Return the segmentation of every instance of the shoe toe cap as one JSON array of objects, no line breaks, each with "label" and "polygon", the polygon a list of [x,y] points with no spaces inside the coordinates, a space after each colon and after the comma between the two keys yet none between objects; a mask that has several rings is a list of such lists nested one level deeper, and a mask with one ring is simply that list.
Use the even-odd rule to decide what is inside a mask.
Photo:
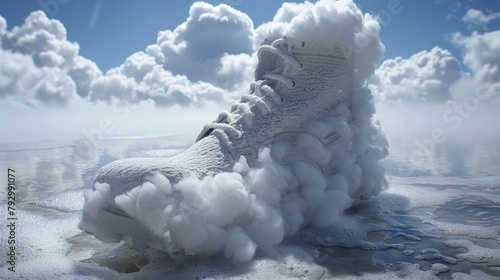
[{"label": "shoe toe cap", "polygon": [[112,162],[106,165],[99,170],[94,179],[94,185],[97,183],[107,183],[115,196],[126,192],[142,184],[146,181],[148,176],[151,176],[158,172],[164,176],[172,183],[179,181],[182,177],[187,175],[190,171],[189,169],[181,166],[168,159],[154,158],[132,158],[128,159],[123,159]]}]

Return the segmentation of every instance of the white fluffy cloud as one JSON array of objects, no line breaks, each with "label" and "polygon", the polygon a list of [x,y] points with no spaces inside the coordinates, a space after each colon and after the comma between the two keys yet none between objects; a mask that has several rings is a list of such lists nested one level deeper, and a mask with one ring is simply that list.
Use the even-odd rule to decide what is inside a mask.
[{"label": "white fluffy cloud", "polygon": [[31,13],[22,25],[6,30],[7,24],[4,18],[0,17],[0,54],[2,61],[0,68],[0,100],[12,101],[32,106],[65,106],[76,100],[100,101],[118,103],[154,102],[157,106],[166,107],[174,105],[187,106],[201,106],[207,102],[228,103],[233,101],[242,93],[247,91],[255,62],[252,57],[253,23],[247,15],[226,5],[213,6],[207,3],[197,2],[191,7],[188,19],[172,31],[168,30],[159,32],[157,43],[147,47],[145,51],[136,53],[127,58],[122,65],[110,70],[103,75],[95,63],[79,55],[79,45],[66,39],[66,30],[61,22],[49,18],[41,11]]},{"label": "white fluffy cloud", "polygon": [[59,21],[48,19],[43,12],[38,11],[30,14],[21,26],[16,26],[10,30],[6,30],[6,20],[0,17],[0,35],[1,41],[0,55],[2,63],[0,67],[0,98],[35,106],[41,105],[54,106],[63,106],[88,95],[91,82],[101,74],[95,63],[78,55],[79,45],[67,41],[65,28]]},{"label": "white fluffy cloud", "polygon": [[209,81],[213,81],[214,77],[213,70],[220,66],[220,59],[226,54],[235,55],[244,53],[250,55],[252,54],[253,30],[253,22],[247,15],[227,5],[222,4],[217,6],[201,2],[196,2],[190,7],[188,19],[172,31],[168,30],[159,32],[156,45],[150,46],[150,48],[160,48],[162,56],[156,58],[162,61],[168,70],[169,69],[175,74],[180,74],[188,76],[194,81],[200,80]]},{"label": "white fluffy cloud", "polygon": [[[195,82],[191,82],[186,76],[178,75],[174,75],[169,71],[165,70],[161,65],[147,65],[148,57],[145,53],[139,52],[128,58],[127,61],[132,60],[138,57],[143,57],[144,61],[131,68],[126,61],[122,66],[110,70],[107,74],[96,79],[92,86],[91,100],[94,101],[100,100],[112,103],[125,103],[134,104],[143,101],[153,101],[158,107],[166,107],[174,105],[187,106],[193,105],[200,106],[208,102],[230,102],[226,96],[231,96],[230,92],[203,81]],[[149,68],[148,72],[140,72]]]},{"label": "white fluffy cloud", "polygon": [[[253,80],[253,73],[256,62],[255,50],[265,38],[272,40],[284,35],[300,40],[318,40],[326,44],[339,43],[346,47],[348,54],[354,54],[357,84],[361,84],[375,70],[375,66],[385,49],[379,39],[379,25],[370,15],[364,14],[349,0],[282,4],[271,22],[265,23],[255,29],[251,20],[247,15],[224,4],[216,6],[199,1],[193,4],[185,21],[173,30],[159,31],[156,43],[147,46],[144,51],[132,54],[120,65],[103,74],[95,63],[79,55],[79,44],[67,40],[65,27],[59,21],[49,18],[41,11],[31,13],[22,25],[7,29],[7,22],[0,16],[0,99],[35,106],[63,106],[80,101],[136,104],[142,102],[154,103],[157,107],[182,106],[203,106],[209,103],[231,103],[248,90],[248,83]],[[420,52],[406,59],[401,58],[389,59],[380,66],[369,81],[369,86],[379,101],[401,103],[442,102],[451,98],[449,87],[464,74],[457,59],[447,51],[437,47],[429,51]],[[499,85],[500,30],[482,34],[476,33],[469,36],[456,33],[451,40],[464,49],[464,63],[473,71],[469,76],[477,83],[485,83],[494,87]],[[467,22],[487,23],[496,17],[495,13],[486,14],[477,10],[469,10],[463,20]]]},{"label": "white fluffy cloud", "polygon": [[500,30],[480,34],[474,31],[471,36],[465,36],[459,33],[454,34],[452,41],[464,49],[464,63],[474,71],[477,81],[491,85],[498,85],[500,82]]},{"label": "white fluffy cloud", "polygon": [[76,97],[76,88],[75,84],[71,78],[59,68],[50,68],[46,67],[42,68],[36,66],[30,57],[4,50],[0,50],[0,61],[3,61],[0,65],[0,99],[7,99],[32,106],[38,106],[41,102],[45,105],[57,107],[65,105],[73,101]]},{"label": "white fluffy cloud", "polygon": [[462,21],[467,24],[472,25],[477,25],[485,27],[490,21],[500,18],[500,12],[488,12],[487,14],[479,10],[471,8],[471,9],[467,10],[466,14],[462,17]]},{"label": "white fluffy cloud", "polygon": [[369,81],[369,87],[381,102],[409,104],[407,103],[443,102],[451,98],[449,90],[450,86],[461,77],[462,73],[461,67],[459,62],[449,51],[436,47],[429,51],[424,51],[417,53],[406,59],[399,57],[392,59],[385,60],[380,67],[376,70],[374,75]]},{"label": "white fluffy cloud", "polygon": [[251,20],[247,15],[228,6],[223,4],[216,6],[201,2],[195,2],[190,9],[188,19],[173,30],[167,30],[159,32],[156,44],[149,45],[144,52],[138,52],[127,58],[123,64],[108,71],[105,76],[96,79],[91,89],[91,101],[97,101],[137,103],[143,101],[153,101],[157,106],[166,107],[174,105],[187,106],[202,106],[208,102],[229,103],[235,100],[242,93],[247,91],[253,68],[254,60],[252,56],[253,24]]},{"label": "white fluffy cloud", "polygon": [[463,49],[463,63],[471,70],[467,73],[462,69],[458,60],[449,51],[436,47],[429,51],[424,51],[413,55],[407,59],[399,57],[387,60],[375,71],[375,75],[369,80],[368,86],[373,91],[379,102],[402,104],[429,103],[444,103],[449,100],[463,100],[469,97],[473,98],[479,96],[489,99],[500,92],[500,30],[482,33],[474,32],[470,35],[465,35],[461,33],[455,33],[450,38],[451,42]]},{"label": "white fluffy cloud", "polygon": [[[1,35],[4,33],[7,26],[6,20],[2,17],[0,15],[0,35]],[[2,42],[1,40],[1,36],[0,37],[0,43]]]}]

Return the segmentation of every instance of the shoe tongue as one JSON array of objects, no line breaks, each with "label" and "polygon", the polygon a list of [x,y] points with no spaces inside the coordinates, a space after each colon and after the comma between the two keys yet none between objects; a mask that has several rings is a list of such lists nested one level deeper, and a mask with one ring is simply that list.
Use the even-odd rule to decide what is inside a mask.
[{"label": "shoe tongue", "polygon": [[[285,64],[285,60],[280,56],[274,53],[267,51],[263,51],[260,56],[255,72],[254,72],[256,80],[260,80],[264,79],[263,75],[268,73],[279,74],[283,72]],[[277,44],[276,48],[286,53],[288,52],[288,44]]]}]

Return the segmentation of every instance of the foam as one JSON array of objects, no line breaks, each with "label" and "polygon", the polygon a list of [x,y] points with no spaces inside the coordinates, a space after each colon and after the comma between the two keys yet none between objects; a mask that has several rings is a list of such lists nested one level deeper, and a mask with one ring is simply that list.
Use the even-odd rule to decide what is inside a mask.
[{"label": "foam", "polygon": [[469,261],[475,263],[485,263],[492,266],[500,266],[500,250],[497,248],[494,249],[490,248],[486,248],[478,245],[469,240],[450,240],[443,243],[449,247],[456,248],[464,248],[469,251],[466,253],[461,253],[456,255],[457,258]]},{"label": "foam", "polygon": [[487,274],[482,271],[474,269],[471,269],[469,274],[460,272],[453,273],[452,275],[452,279],[455,280],[468,280],[472,279],[479,280],[496,280],[499,278],[496,276],[492,276]]},{"label": "foam", "polygon": [[420,265],[416,264],[412,264],[404,262],[402,262],[397,265],[397,270],[378,273],[369,273],[359,276],[334,277],[337,279],[349,280],[360,279],[380,280],[391,279],[419,279],[438,280],[439,278],[434,275],[434,271],[430,270],[424,271],[420,269]]},{"label": "foam", "polygon": [[[40,211],[36,213],[27,212],[18,208],[16,212],[17,217],[16,224],[16,275],[23,275],[28,279],[40,279],[39,272],[46,271],[48,266],[59,273],[66,271],[67,275],[71,274],[73,267],[69,261],[64,259],[66,254],[70,251],[71,247],[65,240],[78,234],[80,231],[75,225],[79,222],[80,212],[68,212],[63,215]],[[63,196],[58,201],[58,205],[63,205],[62,199],[69,199],[68,205],[73,203],[73,195]],[[0,268],[0,275],[11,275],[12,272],[7,271],[7,265]],[[6,207],[2,204],[0,215],[6,217]],[[2,264],[5,264],[4,256],[6,254],[2,253],[1,258]],[[2,227],[2,231],[4,231],[6,227]],[[3,251],[6,246],[2,246]]]},{"label": "foam", "polygon": [[56,209],[62,211],[77,211],[82,209],[84,202],[83,197],[81,191],[72,191],[57,195],[48,199],[34,203],[35,205],[43,207]]},{"label": "foam", "polygon": [[180,256],[174,258],[157,251],[147,251],[147,257],[151,262],[147,265],[139,272],[133,275],[142,279],[249,279],[320,279],[325,273],[325,269],[315,264],[311,252],[303,247],[281,245],[268,252],[264,255],[260,254],[256,255],[252,261],[235,265],[220,258],[199,258],[195,257],[187,258]]},{"label": "foam", "polygon": [[[496,279],[478,270],[471,270],[469,274],[454,271],[467,261],[499,266],[500,258],[496,249],[483,247],[466,240],[453,240],[443,242],[447,246],[453,248],[465,248],[469,252],[446,256],[435,248],[422,249],[415,252],[406,247],[412,243],[391,243],[366,241],[369,233],[378,231],[391,232],[398,226],[405,227],[392,219],[400,209],[407,209],[404,202],[412,198],[399,195],[391,189],[405,188],[405,185],[393,185],[387,191],[361,204],[356,213],[339,216],[332,226],[322,229],[303,229],[293,238],[289,238],[288,245],[280,245],[266,251],[256,250],[254,254],[248,254],[254,250],[241,245],[244,241],[244,230],[235,228],[229,234],[227,249],[229,258],[244,263],[235,265],[219,257],[203,258],[205,257],[177,255],[170,256],[153,249],[145,251],[148,264],[139,271],[127,274],[119,273],[106,267],[100,267],[96,264],[75,262],[65,256],[71,248],[65,240],[81,232],[76,227],[77,218],[73,212],[64,212],[52,216],[50,211],[44,214],[35,214],[19,211],[25,228],[22,241],[24,245],[20,251],[24,256],[31,256],[19,260],[19,275],[27,279],[104,279],[153,279],[162,278],[193,279],[214,278],[237,279],[290,279],[301,278],[312,279],[329,278],[329,272],[315,263],[315,255],[309,246],[317,244],[362,248],[366,250],[380,250],[394,248],[408,255],[413,252],[411,259],[434,262],[439,259],[445,264],[434,264],[425,271],[418,264],[402,263],[393,271],[363,273],[356,276],[335,275],[335,279],[390,279],[394,278],[413,279],[435,279],[438,272],[442,275],[449,264],[445,261],[462,261],[455,265],[450,265],[452,279]],[[55,209],[74,209],[80,207],[81,203],[72,206],[76,197],[69,193],[37,203],[41,205],[50,205],[56,200]],[[423,234],[410,234],[397,232],[388,238],[402,238],[412,241],[423,238]],[[148,179],[160,186],[169,194],[167,181],[159,175]],[[241,171],[250,169],[244,162],[240,162],[237,169]],[[92,249],[101,251],[105,248],[101,245]],[[112,258],[115,250],[103,257]],[[0,273],[6,272],[3,266]],[[409,188],[419,188],[414,185]],[[249,244],[254,241],[248,239]],[[125,246],[118,244],[114,246]]]},{"label": "foam", "polygon": [[447,272],[449,271],[449,267],[443,264],[439,263],[434,263],[433,265],[432,263],[431,269],[433,274],[437,275],[441,273]]},{"label": "foam", "polygon": [[438,259],[443,261],[449,264],[457,264],[457,259],[448,256],[442,255],[440,251],[436,249],[432,248],[427,248],[429,249],[423,249],[419,251],[419,255],[415,256],[415,260],[434,260]]}]

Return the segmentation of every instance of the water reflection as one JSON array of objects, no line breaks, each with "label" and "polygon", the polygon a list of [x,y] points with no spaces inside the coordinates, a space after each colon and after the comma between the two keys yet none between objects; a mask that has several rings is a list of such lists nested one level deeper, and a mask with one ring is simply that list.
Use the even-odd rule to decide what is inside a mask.
[{"label": "water reflection", "polygon": [[413,141],[406,139],[394,139],[390,143],[390,155],[384,162],[389,175],[405,177],[416,176],[449,176],[465,178],[477,178],[491,176],[500,175],[500,142],[487,140],[463,141],[450,140],[443,144],[436,145],[431,149],[423,148]]},{"label": "water reflection", "polygon": [[[115,159],[133,157],[167,157],[185,150],[193,141],[187,136],[157,136],[153,137],[119,138],[103,140],[96,143],[80,140],[69,146],[67,142],[53,143],[48,147],[41,147],[44,143],[34,143],[14,147],[4,144],[0,144],[0,165],[4,171],[8,167],[15,168],[17,173],[18,197],[20,201],[31,202],[63,191],[76,190],[90,187],[93,178],[98,169]],[[416,177],[441,176],[467,178],[480,178],[495,175],[500,175],[500,144],[493,141],[451,141],[435,146],[432,154],[427,151],[421,159],[413,157],[416,151],[423,149],[409,139],[391,139],[390,156],[383,161],[389,175],[403,177]],[[4,194],[6,190],[2,187],[0,194]]]},{"label": "water reflection", "polygon": [[[16,169],[17,181],[17,199],[21,202],[31,202],[52,196],[61,192],[89,188],[98,169],[115,159],[133,157],[156,157],[169,156],[186,149],[193,142],[185,136],[160,136],[162,137],[122,138],[104,140],[94,143],[82,140],[75,141],[73,145],[67,145],[67,143],[51,143],[51,147],[38,148],[39,144],[34,143],[30,146],[37,147],[31,150],[29,144],[13,147],[7,144],[0,144],[0,167],[4,170],[11,168]],[[4,202],[6,189],[1,188],[0,194]]]}]

